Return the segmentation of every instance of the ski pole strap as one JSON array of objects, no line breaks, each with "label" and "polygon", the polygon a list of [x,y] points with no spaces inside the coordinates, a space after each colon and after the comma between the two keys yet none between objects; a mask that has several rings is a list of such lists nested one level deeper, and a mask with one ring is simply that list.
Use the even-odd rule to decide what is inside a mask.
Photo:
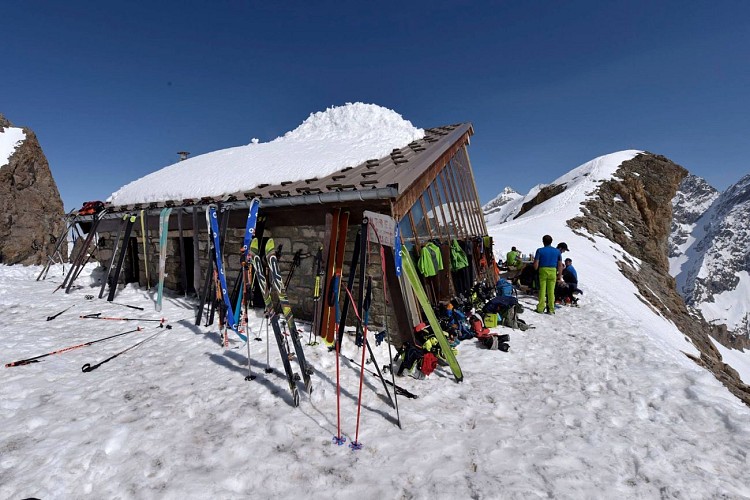
[{"label": "ski pole strap", "polygon": [[321,290],[320,289],[321,279],[319,275],[316,275],[315,277],[313,295],[313,299],[317,301],[319,299]]}]

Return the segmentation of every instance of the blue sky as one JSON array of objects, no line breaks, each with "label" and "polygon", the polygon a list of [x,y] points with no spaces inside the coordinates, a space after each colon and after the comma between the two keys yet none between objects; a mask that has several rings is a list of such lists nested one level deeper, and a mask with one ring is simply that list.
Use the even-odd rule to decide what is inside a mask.
[{"label": "blue sky", "polygon": [[0,111],[16,125],[29,126],[38,134],[68,211],[91,199],[103,199],[120,186],[177,160],[176,151],[189,150],[193,155],[247,143],[255,136],[265,142],[293,129],[312,112],[348,102],[360,101],[389,107],[420,128],[470,121],[476,130],[469,150],[482,202],[490,201],[506,184],[523,193],[597,156],[624,149],[644,149],[667,156],[722,190],[750,171],[750,2],[638,2],[306,2],[46,2],[10,1],[3,4],[3,41],[0,55]]}]

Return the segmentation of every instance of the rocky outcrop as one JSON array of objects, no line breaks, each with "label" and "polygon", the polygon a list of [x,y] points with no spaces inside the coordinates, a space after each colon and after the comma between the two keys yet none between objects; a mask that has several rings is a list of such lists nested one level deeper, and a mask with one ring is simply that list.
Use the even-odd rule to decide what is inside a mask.
[{"label": "rocky outcrop", "polygon": [[669,255],[670,259],[678,258],[685,253],[685,247],[696,224],[720,194],[702,178],[689,174],[682,181],[675,196],[672,201],[673,213],[669,246]]},{"label": "rocky outcrop", "polygon": [[699,358],[690,356],[695,362],[708,369],[734,394],[750,406],[750,387],[743,383],[735,370],[724,362],[709,336],[719,339],[726,336],[726,329],[706,322],[702,317],[691,315],[682,298],[676,291],[675,280],[669,273],[669,241],[672,218],[672,200],[681,182],[688,174],[685,169],[662,156],[645,153],[623,163],[612,180],[603,182],[593,197],[585,202],[582,209],[584,216],[568,220],[568,225],[580,234],[599,234],[617,243],[638,261],[627,258],[619,263],[620,270],[638,289],[640,294],[650,307],[673,322],[701,353]]},{"label": "rocky outcrop", "polygon": [[550,199],[565,191],[566,187],[565,185],[553,185],[546,186],[540,189],[536,196],[522,205],[521,208],[514,218],[518,218],[536,206],[541,204]]},{"label": "rocky outcrop", "polygon": [[[702,233],[693,246],[693,262],[686,272],[684,292],[687,303],[704,310],[704,316],[710,308],[705,305],[715,302],[718,296],[727,293],[736,295],[736,301],[743,301],[743,287],[739,287],[741,271],[750,272],[750,200],[750,175],[747,175],[720,195],[701,220],[704,227]],[[750,311],[745,307],[743,317],[729,325],[735,329],[741,324],[747,324]],[[722,321],[725,317],[712,315],[709,319]],[[746,336],[750,332],[745,330]],[[695,231],[692,236],[697,236]]]},{"label": "rocky outcrop", "polygon": [[[64,229],[63,220],[64,213],[62,201],[45,156],[33,131],[24,127],[25,138],[10,156],[7,164],[0,166],[0,263],[11,264],[39,264],[45,261],[47,257],[54,249],[56,241]],[[0,114],[0,135],[13,125]]]}]

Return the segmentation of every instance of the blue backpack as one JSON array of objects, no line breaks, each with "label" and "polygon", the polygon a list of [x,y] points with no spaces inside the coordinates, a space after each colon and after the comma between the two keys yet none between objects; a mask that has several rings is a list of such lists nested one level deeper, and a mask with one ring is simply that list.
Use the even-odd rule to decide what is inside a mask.
[{"label": "blue backpack", "polygon": [[508,281],[504,278],[500,278],[496,284],[496,291],[498,296],[512,296],[514,291],[513,285]]}]

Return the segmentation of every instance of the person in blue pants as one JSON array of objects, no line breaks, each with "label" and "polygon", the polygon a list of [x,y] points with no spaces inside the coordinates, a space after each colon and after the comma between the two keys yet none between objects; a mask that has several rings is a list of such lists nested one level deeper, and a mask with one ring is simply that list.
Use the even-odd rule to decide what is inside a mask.
[{"label": "person in blue pants", "polygon": [[545,304],[548,314],[555,314],[555,285],[558,279],[562,279],[562,273],[563,267],[561,250],[551,246],[553,240],[550,235],[544,235],[542,241],[544,246],[536,250],[533,264],[534,269],[538,270],[539,280],[539,301],[535,312],[541,313],[545,312]]}]

